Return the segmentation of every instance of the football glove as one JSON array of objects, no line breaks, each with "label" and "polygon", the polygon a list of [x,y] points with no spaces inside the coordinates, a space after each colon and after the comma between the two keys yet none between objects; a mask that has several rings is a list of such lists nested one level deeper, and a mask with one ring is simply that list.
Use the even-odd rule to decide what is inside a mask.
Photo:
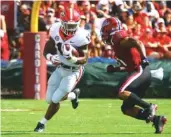
[{"label": "football glove", "polygon": [[51,61],[53,65],[54,64],[60,64],[61,63],[60,58],[58,54],[53,55],[51,54],[47,54],[47,57],[46,55],[47,60]]},{"label": "football glove", "polygon": [[144,68],[149,65],[149,62],[147,58],[145,58],[143,59],[141,64],[143,68]]}]

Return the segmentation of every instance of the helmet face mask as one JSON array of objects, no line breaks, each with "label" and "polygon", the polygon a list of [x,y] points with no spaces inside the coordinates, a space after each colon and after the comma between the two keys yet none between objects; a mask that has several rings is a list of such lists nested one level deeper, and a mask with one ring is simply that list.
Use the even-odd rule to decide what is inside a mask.
[{"label": "helmet face mask", "polygon": [[101,30],[101,34],[103,42],[110,45],[111,43],[112,45],[111,39],[112,35],[116,32],[122,29],[121,23],[119,19],[112,17],[110,18],[108,18],[103,22]]},{"label": "helmet face mask", "polygon": [[111,35],[110,34],[101,32],[102,40],[105,44],[111,45]]},{"label": "helmet face mask", "polygon": [[64,34],[67,35],[74,35],[77,30],[79,25],[79,21],[77,22],[66,22],[62,21],[61,27]]}]

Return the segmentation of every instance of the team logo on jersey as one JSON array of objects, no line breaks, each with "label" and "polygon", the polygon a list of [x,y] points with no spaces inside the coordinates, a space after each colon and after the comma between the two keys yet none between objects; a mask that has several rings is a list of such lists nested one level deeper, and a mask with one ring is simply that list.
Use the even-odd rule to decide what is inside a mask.
[{"label": "team logo on jersey", "polygon": [[55,40],[58,41],[59,41],[59,36],[55,36]]},{"label": "team logo on jersey", "polygon": [[61,12],[60,16],[63,17],[65,16],[65,13],[63,12]]}]

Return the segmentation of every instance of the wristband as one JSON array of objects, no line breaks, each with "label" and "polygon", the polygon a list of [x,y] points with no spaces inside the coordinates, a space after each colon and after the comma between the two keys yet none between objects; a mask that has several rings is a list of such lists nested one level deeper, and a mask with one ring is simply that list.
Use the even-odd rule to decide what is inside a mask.
[{"label": "wristband", "polygon": [[51,61],[52,54],[48,53],[46,56],[46,58],[47,60]]}]

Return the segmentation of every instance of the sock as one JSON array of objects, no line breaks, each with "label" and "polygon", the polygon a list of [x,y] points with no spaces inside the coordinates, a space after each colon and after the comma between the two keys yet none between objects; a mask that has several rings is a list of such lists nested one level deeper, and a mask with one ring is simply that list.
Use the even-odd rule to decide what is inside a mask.
[{"label": "sock", "polygon": [[76,96],[74,92],[70,92],[67,97],[68,100],[73,100],[77,97]]},{"label": "sock", "polygon": [[144,101],[139,97],[135,94],[133,93],[131,93],[129,97],[127,99],[128,102],[132,102],[132,103],[137,105],[143,108],[149,108],[150,106],[150,104]]},{"label": "sock", "polygon": [[46,118],[42,118],[42,121],[41,119],[40,123],[45,124],[46,124],[48,120]]}]

